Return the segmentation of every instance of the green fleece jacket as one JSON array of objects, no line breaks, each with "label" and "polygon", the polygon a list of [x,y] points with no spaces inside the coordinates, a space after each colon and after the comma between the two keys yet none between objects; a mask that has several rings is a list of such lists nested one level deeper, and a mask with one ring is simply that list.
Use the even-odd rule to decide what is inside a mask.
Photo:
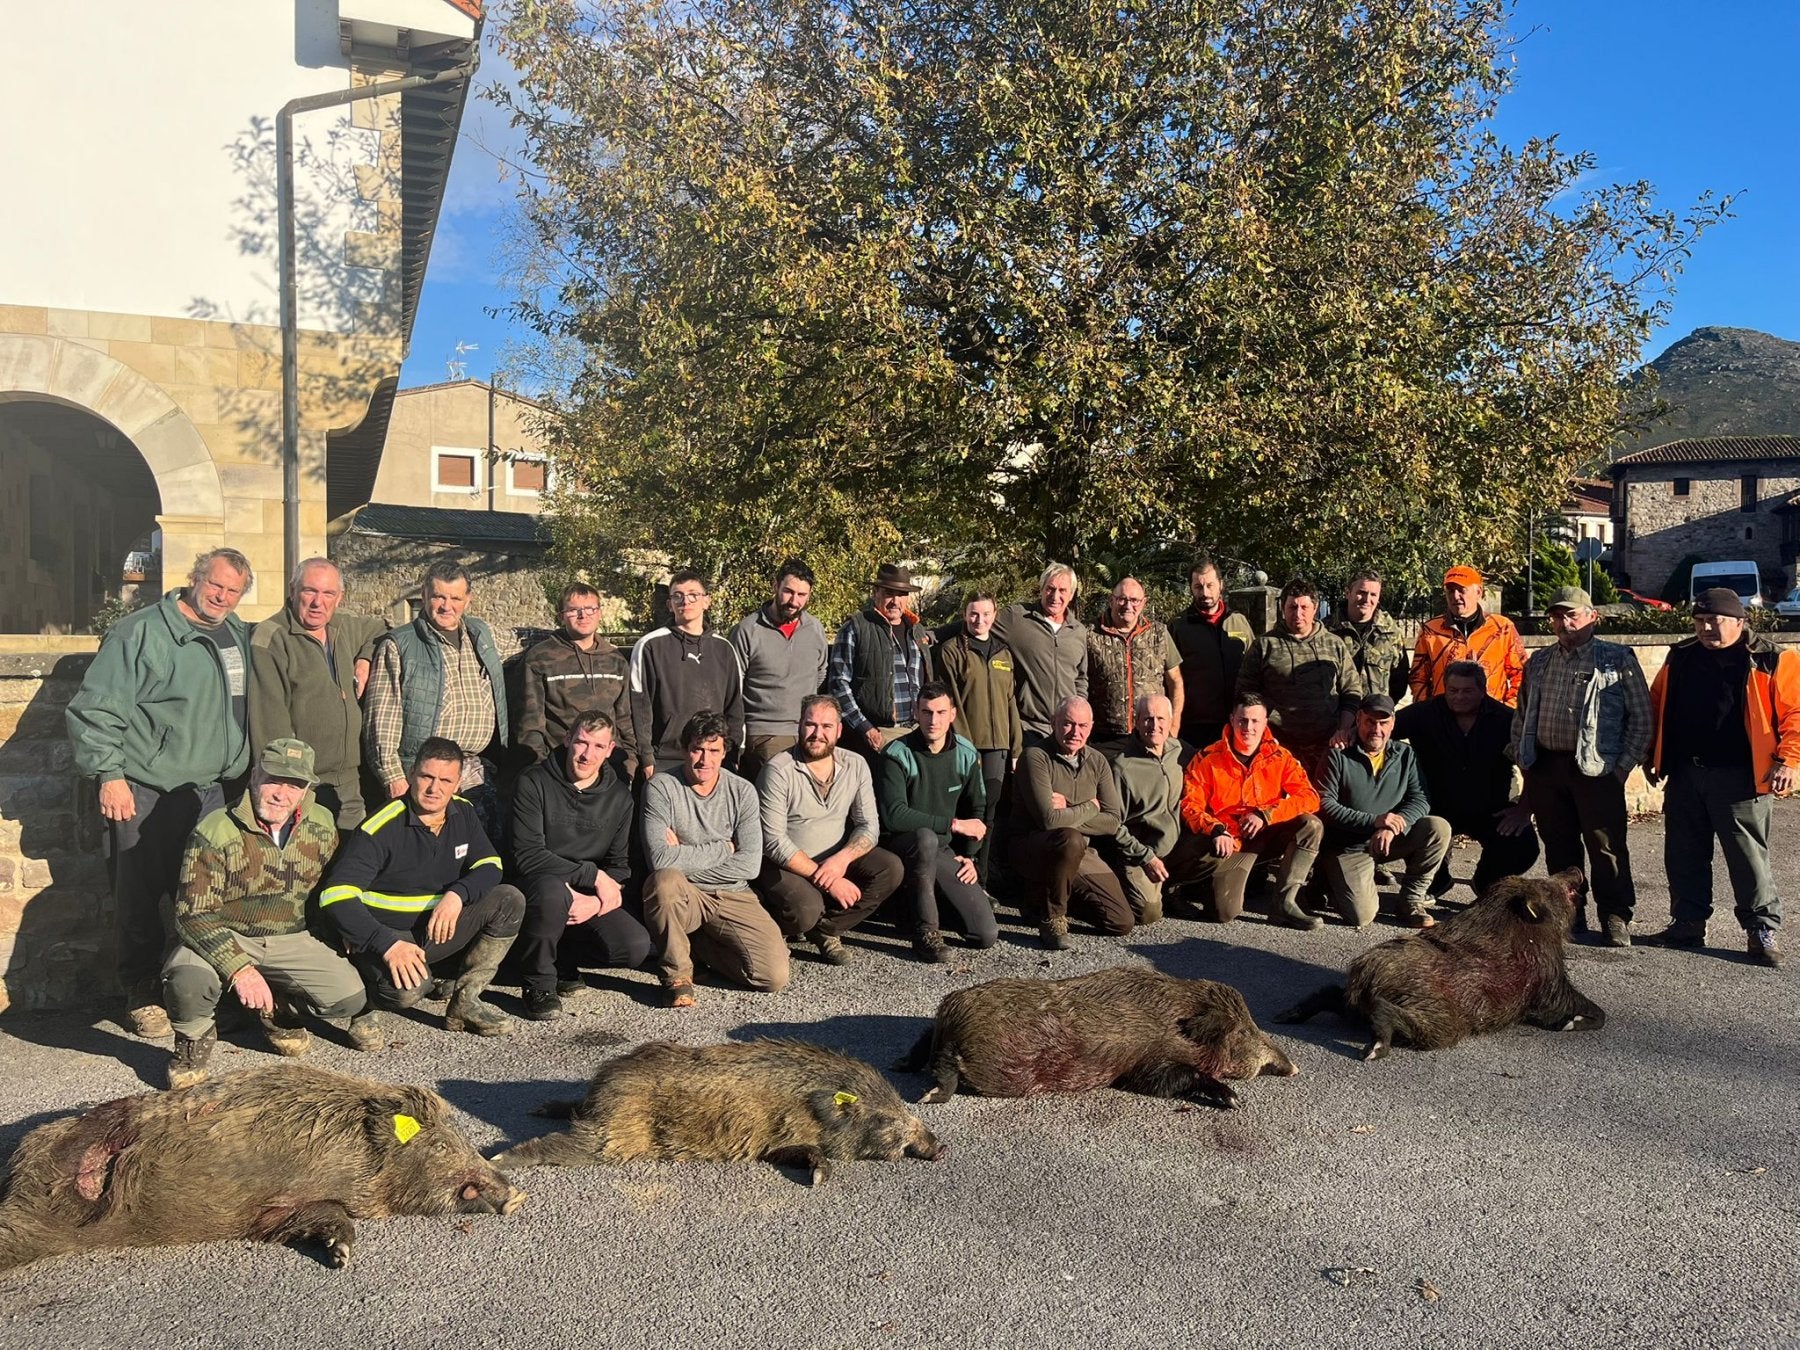
[{"label": "green fleece jacket", "polygon": [[[213,650],[181,612],[175,592],[155,604],[125,617],[109,630],[65,714],[77,770],[104,783],[128,779],[161,792],[219,782],[241,775],[249,765],[248,734],[234,715],[225,672]],[[230,615],[220,628],[239,648],[245,680],[251,668],[247,626]]]},{"label": "green fleece jacket", "polygon": [[256,625],[251,637],[252,664],[249,711],[252,744],[259,749],[276,739],[293,738],[309,744],[315,752],[317,774],[323,782],[355,788],[361,759],[362,713],[355,686],[354,669],[357,659],[371,659],[375,641],[388,630],[382,619],[338,612],[328,626],[333,651],[329,660],[324,646],[309,635],[288,607]]},{"label": "green fleece jacket", "polygon": [[1169,739],[1160,758],[1151,754],[1135,738],[1113,762],[1121,803],[1122,822],[1115,841],[1128,861],[1141,865],[1152,857],[1165,858],[1173,849],[1181,830],[1180,808],[1185,781],[1181,742]]}]

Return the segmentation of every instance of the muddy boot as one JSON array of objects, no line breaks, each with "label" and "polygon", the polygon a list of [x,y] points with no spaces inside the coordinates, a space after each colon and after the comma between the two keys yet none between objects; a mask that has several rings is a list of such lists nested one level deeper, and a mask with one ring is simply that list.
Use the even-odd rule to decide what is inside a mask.
[{"label": "muddy boot", "polygon": [[174,1049],[167,1071],[168,1086],[172,1089],[189,1087],[208,1079],[208,1065],[217,1041],[216,1029],[209,1027],[201,1036],[191,1039],[176,1033]]},{"label": "muddy boot", "polygon": [[483,1002],[480,996],[496,975],[500,963],[514,942],[514,934],[501,937],[479,936],[466,953],[461,972],[456,981],[445,1016],[446,1029],[453,1031],[465,1031],[484,1036],[502,1036],[512,1034],[511,1018]]},{"label": "muddy boot", "polygon": [[385,1048],[385,1026],[381,1011],[372,1008],[350,1019],[347,1029],[347,1034],[354,1048],[365,1053],[378,1052]]},{"label": "muddy boot", "polygon": [[158,1039],[173,1035],[173,1029],[162,1001],[160,984],[150,983],[132,987],[127,994],[126,1023],[135,1035],[145,1039]]},{"label": "muddy boot", "polygon": [[1045,948],[1055,951],[1070,950],[1073,946],[1066,918],[1047,919],[1039,926],[1039,939]]},{"label": "muddy boot", "polygon": [[278,1001],[273,1011],[258,1015],[261,1029],[271,1048],[282,1057],[296,1058],[305,1055],[310,1045],[310,1035],[303,1025],[300,1014]]},{"label": "muddy boot", "polygon": [[929,928],[920,931],[913,944],[914,951],[921,961],[934,964],[950,964],[954,958],[939,929]]}]

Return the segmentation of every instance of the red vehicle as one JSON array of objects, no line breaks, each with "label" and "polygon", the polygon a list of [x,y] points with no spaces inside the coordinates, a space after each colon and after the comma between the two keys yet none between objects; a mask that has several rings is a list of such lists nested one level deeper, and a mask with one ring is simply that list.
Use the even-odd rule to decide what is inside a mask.
[{"label": "red vehicle", "polygon": [[1642,595],[1625,588],[1619,588],[1619,594],[1625,602],[1641,607],[1665,611],[1673,610],[1673,606],[1669,603],[1660,599]]}]

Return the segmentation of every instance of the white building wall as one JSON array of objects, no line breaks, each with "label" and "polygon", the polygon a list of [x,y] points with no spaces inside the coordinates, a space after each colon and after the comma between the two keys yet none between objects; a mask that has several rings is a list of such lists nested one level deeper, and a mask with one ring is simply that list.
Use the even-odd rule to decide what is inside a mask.
[{"label": "white building wall", "polygon": [[[347,88],[351,75],[338,43],[338,0],[185,0],[176,6],[132,0],[81,0],[77,3],[8,5],[0,58],[0,180],[8,201],[0,260],[0,304],[273,324],[278,316],[273,128],[278,109],[293,97]],[[296,179],[303,223],[300,326],[343,332],[358,279],[344,271],[343,232],[374,228],[353,204],[354,168],[375,161],[375,133],[353,128],[348,108],[304,114],[295,125],[311,167]],[[467,35],[471,26],[446,0],[429,0],[447,30]]]}]

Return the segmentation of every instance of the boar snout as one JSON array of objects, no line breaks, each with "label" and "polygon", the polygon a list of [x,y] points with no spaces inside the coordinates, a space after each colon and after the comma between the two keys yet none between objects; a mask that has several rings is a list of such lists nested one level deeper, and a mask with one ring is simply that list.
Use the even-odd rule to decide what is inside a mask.
[{"label": "boar snout", "polygon": [[1271,1041],[1265,1040],[1263,1046],[1263,1063],[1258,1073],[1262,1076],[1295,1076],[1298,1072],[1297,1066]]}]

